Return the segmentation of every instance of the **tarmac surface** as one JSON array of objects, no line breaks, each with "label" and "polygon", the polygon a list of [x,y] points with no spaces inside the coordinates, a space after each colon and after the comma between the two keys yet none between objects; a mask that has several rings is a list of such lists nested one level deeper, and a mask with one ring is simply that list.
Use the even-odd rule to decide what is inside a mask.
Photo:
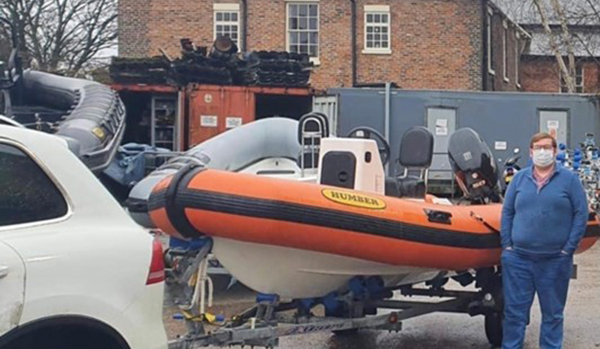
[{"label": "tarmac surface", "polygon": [[[376,331],[360,331],[355,335],[338,336],[327,332],[280,338],[279,349],[365,349],[402,348],[435,349],[442,348],[465,349],[487,349],[492,348],[486,339],[482,316],[472,317],[462,314],[435,313],[403,321],[403,330],[397,333],[391,333]],[[587,349],[600,348],[600,242],[590,250],[575,257],[575,262],[578,266],[578,278],[571,283],[565,317],[565,336],[564,349]],[[236,287],[230,291],[218,293],[213,312],[230,315],[250,307],[255,295],[249,290],[242,287]],[[538,348],[539,328],[542,319],[537,301],[532,308],[531,323],[527,329],[525,349]],[[185,327],[182,323],[171,320],[170,315],[177,311],[172,307],[167,309],[165,321],[170,339],[185,332]]]}]

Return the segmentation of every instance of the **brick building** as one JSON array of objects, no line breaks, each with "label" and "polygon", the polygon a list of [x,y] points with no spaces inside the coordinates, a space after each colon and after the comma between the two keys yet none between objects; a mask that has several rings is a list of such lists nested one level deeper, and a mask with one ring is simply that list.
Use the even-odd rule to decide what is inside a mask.
[{"label": "brick building", "polygon": [[[561,77],[557,60],[549,42],[549,37],[542,26],[539,11],[532,1],[526,2],[522,0],[493,0],[498,7],[529,33],[530,37],[525,46],[521,56],[521,83],[523,91],[532,92],[567,93],[566,85]],[[573,46],[576,59],[576,70],[575,75],[576,93],[588,93],[595,94],[600,92],[600,16],[593,2],[585,0],[558,0],[564,11],[571,36],[570,41]],[[567,51],[562,38],[561,22],[556,13],[549,2],[541,2],[545,5],[546,17],[568,65]]]},{"label": "brick building", "polygon": [[140,57],[157,55],[160,47],[173,56],[179,55],[179,39],[189,37],[198,45],[209,46],[217,35],[229,35],[246,51],[269,50],[284,50],[308,53],[312,56],[315,66],[311,80],[312,86],[319,89],[391,82],[405,89],[433,89],[519,91],[519,57],[529,39],[529,34],[509,19],[489,0],[199,0],[119,0],[119,54],[126,57]]},{"label": "brick building", "polygon": [[[565,82],[562,78],[556,58],[549,46],[547,35],[540,24],[526,24],[525,26],[532,36],[530,47],[525,51],[522,57],[522,83],[524,91],[537,92],[562,93],[568,92]],[[582,39],[573,41],[576,65],[575,79],[576,93],[596,94],[600,93],[600,25],[570,25],[570,33]],[[558,33],[561,29],[557,24],[550,27]],[[566,56],[566,50],[562,50],[565,54],[564,60],[567,65],[569,60]]]}]

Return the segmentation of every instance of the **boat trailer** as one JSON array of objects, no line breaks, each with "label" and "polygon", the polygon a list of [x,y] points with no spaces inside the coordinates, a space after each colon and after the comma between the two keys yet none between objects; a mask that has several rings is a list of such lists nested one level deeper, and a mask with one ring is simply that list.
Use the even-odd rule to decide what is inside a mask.
[{"label": "boat trailer", "polygon": [[[373,278],[356,278],[351,281],[347,291],[318,299],[303,299],[283,302],[275,295],[258,295],[254,306],[225,322],[215,322],[213,317],[206,314],[206,299],[209,307],[212,300],[212,284],[205,272],[211,246],[210,242],[193,255],[172,251],[168,251],[167,282],[170,287],[174,287],[179,298],[179,305],[188,329],[188,333],[169,342],[169,349],[190,349],[211,346],[228,347],[233,345],[272,348],[278,346],[280,337],[321,332],[333,332],[337,334],[350,334],[363,329],[399,332],[402,328],[402,321],[435,312],[464,313],[472,316],[484,315],[486,335],[491,345],[500,345],[502,337],[502,313],[503,305],[500,268],[496,267],[451,274],[442,274],[423,285],[408,285],[389,287],[377,287]],[[448,290],[443,287],[452,278],[463,286],[476,285],[469,290]],[[323,311],[315,309],[319,304],[325,308],[324,315],[314,315]],[[413,297],[428,297],[427,301],[409,299]],[[401,294],[405,300],[394,299],[394,294]]]}]

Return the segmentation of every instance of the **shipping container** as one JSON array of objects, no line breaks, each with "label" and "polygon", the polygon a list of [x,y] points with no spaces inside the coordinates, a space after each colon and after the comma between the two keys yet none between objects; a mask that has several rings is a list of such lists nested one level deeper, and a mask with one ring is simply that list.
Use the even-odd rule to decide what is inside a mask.
[{"label": "shipping container", "polygon": [[118,91],[126,107],[126,130],[122,143],[133,143],[146,144],[174,151],[182,151],[185,147],[183,140],[184,129],[182,112],[185,96],[185,92],[171,86],[142,84],[112,84],[112,88]]},{"label": "shipping container", "polygon": [[140,84],[113,84],[112,87],[120,93],[127,110],[127,128],[123,143],[133,142],[148,144],[176,151],[186,150],[206,140],[230,129],[255,120],[267,117],[280,116],[298,119],[312,109],[314,91],[309,88],[296,88],[191,84],[179,89],[173,86]]},{"label": "shipping container", "polygon": [[398,158],[401,137],[410,127],[420,125],[430,129],[435,138],[433,162],[429,172],[429,180],[433,191],[453,191],[453,178],[447,154],[448,140],[456,129],[470,127],[477,131],[490,147],[501,172],[505,160],[513,155],[515,149],[521,149],[521,165],[526,165],[529,156],[528,152],[530,136],[538,132],[547,132],[556,135],[558,142],[566,144],[570,148],[577,147],[588,132],[600,135],[599,100],[597,96],[589,95],[526,93],[435,91],[415,90],[404,90],[389,88],[341,88],[328,90],[328,94],[337,96],[338,103],[337,128],[338,135],[343,136],[356,126],[369,126],[378,130],[387,137],[392,153],[387,175],[395,175],[402,172],[402,167],[394,160]]}]

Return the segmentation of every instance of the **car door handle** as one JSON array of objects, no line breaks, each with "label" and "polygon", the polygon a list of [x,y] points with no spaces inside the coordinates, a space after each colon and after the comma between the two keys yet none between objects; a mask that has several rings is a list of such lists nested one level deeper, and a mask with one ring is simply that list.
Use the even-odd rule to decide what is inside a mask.
[{"label": "car door handle", "polygon": [[0,279],[4,278],[5,277],[9,274],[9,267],[5,266],[0,266]]}]

